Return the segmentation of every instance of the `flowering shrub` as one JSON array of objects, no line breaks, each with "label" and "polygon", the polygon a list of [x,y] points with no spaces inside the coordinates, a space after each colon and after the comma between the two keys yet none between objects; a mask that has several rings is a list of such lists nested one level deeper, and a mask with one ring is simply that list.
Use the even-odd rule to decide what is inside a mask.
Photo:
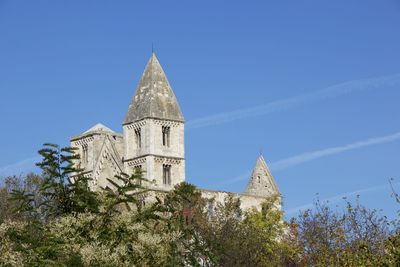
[{"label": "flowering shrub", "polygon": [[[131,176],[123,174],[109,180],[111,186],[95,192],[89,190],[88,179],[82,176],[79,169],[75,169],[72,162],[76,157],[70,148],[59,149],[57,145],[48,145],[39,152],[45,158],[38,164],[43,170],[42,176],[28,175],[25,180],[14,177],[7,180],[4,188],[0,188],[0,266],[213,266],[400,266],[400,253],[399,222],[390,222],[377,211],[367,209],[358,203],[347,203],[347,209],[342,212],[333,211],[328,205],[317,202],[314,208],[304,212],[289,223],[284,221],[282,212],[275,208],[276,198],[265,199],[261,211],[253,210],[241,211],[240,200],[229,196],[224,203],[218,203],[211,214],[207,211],[207,202],[193,185],[183,183],[178,185],[170,192],[150,203],[142,203],[146,191],[137,180],[143,180],[139,172]],[[394,193],[396,200],[400,203],[400,197]]]}]

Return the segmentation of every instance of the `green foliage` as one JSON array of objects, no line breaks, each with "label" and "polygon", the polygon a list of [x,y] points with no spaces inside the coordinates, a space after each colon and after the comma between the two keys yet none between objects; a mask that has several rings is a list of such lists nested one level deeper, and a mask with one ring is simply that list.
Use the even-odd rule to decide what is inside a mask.
[{"label": "green foliage", "polygon": [[16,205],[17,212],[26,218],[35,219],[46,219],[59,217],[65,214],[78,213],[89,211],[94,212],[98,210],[98,204],[97,195],[93,192],[89,190],[88,184],[89,178],[84,177],[81,170],[74,167],[74,161],[80,158],[75,154],[73,148],[60,148],[56,145],[52,144],[44,144],[45,148],[39,150],[39,154],[44,158],[41,162],[37,164],[42,170],[42,175],[40,179],[40,183],[36,183],[35,190],[24,188],[17,188],[12,190],[11,194],[11,198]]},{"label": "green foliage", "polygon": [[[108,180],[109,186],[96,191],[89,190],[90,180],[74,164],[78,157],[71,148],[60,148],[56,145],[47,144],[39,152],[44,159],[37,165],[43,170],[41,175],[30,174],[25,177],[8,177],[0,189],[0,266],[230,266],[400,266],[400,221],[390,222],[376,210],[369,210],[360,204],[348,202],[345,210],[341,212],[333,210],[326,204],[316,202],[314,208],[306,211],[289,223],[284,221],[278,196],[265,199],[260,210],[242,210],[240,199],[230,195],[221,203],[211,199],[204,199],[201,192],[191,184],[181,183],[168,193],[149,191],[141,186],[144,180],[140,172],[129,175],[123,173]],[[393,189],[393,195],[400,204],[399,195]]]},{"label": "green foliage", "polygon": [[13,179],[7,180],[7,187],[2,190],[6,192],[4,204],[12,205],[17,215],[11,221],[9,216],[4,216],[4,221],[1,225],[4,230],[0,234],[1,243],[0,254],[3,260],[0,265],[22,266],[96,266],[100,265],[111,266],[164,266],[169,262],[168,244],[174,243],[181,233],[168,228],[162,215],[167,209],[158,198],[153,202],[145,206],[146,190],[142,188],[142,174],[137,172],[131,176],[122,173],[112,179],[108,179],[109,186],[96,192],[90,190],[88,185],[90,180],[83,175],[81,170],[74,166],[74,162],[78,157],[71,148],[60,148],[56,145],[50,144],[45,144],[45,148],[39,151],[44,159],[37,165],[43,170],[40,179],[33,180],[31,175],[24,181]]},{"label": "green foliage", "polygon": [[164,221],[160,226],[159,230],[172,234],[179,233],[178,238],[174,242],[170,242],[165,244],[169,252],[168,260],[165,262],[166,266],[199,266],[199,261],[205,261],[207,258],[207,251],[205,251],[201,238],[197,230],[197,226],[203,222],[205,217],[204,206],[204,201],[201,197],[201,193],[192,185],[184,182],[175,186],[174,190],[165,195],[163,203],[164,210]]},{"label": "green foliage", "polygon": [[385,243],[390,236],[389,223],[385,216],[380,216],[377,210],[368,210],[357,201],[355,205],[347,201],[347,208],[341,213],[333,211],[327,204],[316,202],[314,210],[308,210],[301,214],[296,221],[298,241],[303,250],[302,260],[306,265],[323,266],[379,266],[384,262],[386,250]]},{"label": "green foliage", "polygon": [[137,209],[141,210],[143,204],[142,201],[138,196],[143,195],[147,190],[142,189],[142,186],[137,181],[143,179],[140,173],[136,173],[131,176],[124,173],[115,176],[114,179],[107,178],[107,181],[112,185],[105,188],[103,188],[104,201],[105,205],[105,213],[110,213],[118,211],[118,207],[123,205],[126,209],[130,212],[132,203]]},{"label": "green foliage", "polygon": [[218,204],[216,209],[215,214],[209,224],[211,234],[205,235],[210,239],[206,241],[211,247],[213,254],[212,258],[213,262],[212,266],[282,266],[286,256],[282,252],[283,248],[279,239],[282,236],[285,225],[282,219],[282,212],[275,206],[278,202],[278,197],[272,197],[264,201],[261,211],[253,210],[243,212],[240,207],[240,200],[231,196],[222,203]]},{"label": "green foliage", "polygon": [[[39,189],[43,182],[42,177],[31,173],[24,177],[19,175],[19,177],[15,176],[6,177],[3,182],[3,185],[0,189],[0,223],[5,220],[9,219],[13,219],[22,218],[27,216],[30,217],[33,206],[41,201],[41,196],[39,192]],[[15,200],[12,200],[14,194]],[[17,199],[20,201],[15,201]]]},{"label": "green foliage", "polygon": [[74,160],[78,160],[79,156],[74,153],[74,149],[70,148],[61,148],[57,145],[51,144],[44,144],[45,148],[39,150],[39,154],[43,157],[43,161],[37,164],[42,170],[44,179],[43,185],[41,188],[41,192],[45,199],[39,206],[43,206],[43,211],[45,216],[60,216],[64,214],[77,213],[88,211],[95,212],[98,208],[98,203],[95,193],[89,190],[88,182],[89,178],[84,177],[81,170],[74,167]]}]

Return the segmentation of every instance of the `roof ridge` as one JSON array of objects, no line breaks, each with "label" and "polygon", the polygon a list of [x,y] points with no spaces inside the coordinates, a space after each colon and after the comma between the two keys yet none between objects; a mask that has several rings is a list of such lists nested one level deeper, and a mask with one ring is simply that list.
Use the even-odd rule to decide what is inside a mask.
[{"label": "roof ridge", "polygon": [[115,133],[115,131],[114,131],[108,127],[101,123],[98,123],[96,124],[92,127],[84,132],[83,134],[89,133],[92,132],[99,131]]}]

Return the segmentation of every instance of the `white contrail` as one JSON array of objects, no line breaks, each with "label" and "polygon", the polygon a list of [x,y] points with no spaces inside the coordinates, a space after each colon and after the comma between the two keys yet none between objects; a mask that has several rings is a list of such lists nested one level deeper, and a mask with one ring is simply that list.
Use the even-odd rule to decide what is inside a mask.
[{"label": "white contrail", "polygon": [[223,181],[220,183],[218,184],[222,185],[231,184],[241,181],[250,179],[250,177],[252,173],[253,172],[249,171],[247,172],[246,172],[240,175],[235,177],[235,178]]},{"label": "white contrail", "polygon": [[392,87],[390,86],[400,85],[400,73],[392,75],[372,78],[359,80],[354,80],[338,84],[306,94],[272,102],[263,105],[226,112],[221,113],[201,118],[190,120],[186,123],[186,128],[189,129],[199,128],[213,125],[217,125],[228,122],[240,119],[245,118],[268,114],[274,112],[285,110],[299,106],[309,104],[320,100],[337,97],[355,92],[376,89],[386,86]]},{"label": "white contrail", "polygon": [[[309,152],[304,153],[274,162],[270,163],[269,166],[272,171],[277,171],[285,169],[306,162],[320,158],[341,153],[352,150],[373,145],[381,144],[395,141],[400,139],[400,132],[396,132],[396,133],[389,135],[378,137],[371,138],[366,140],[360,141],[342,146],[328,148],[320,150]],[[234,178],[221,183],[222,184],[230,184],[245,180],[250,178],[251,172],[247,172]]]},{"label": "white contrail", "polygon": [[386,143],[395,141],[400,139],[400,132],[398,132],[393,134],[380,137],[371,138],[366,140],[360,141],[342,146],[328,148],[320,150],[309,152],[303,153],[299,155],[293,156],[270,164],[271,169],[275,171],[285,169],[290,167],[296,165],[309,161],[328,156],[341,153],[347,151],[369,146],[374,145]]},{"label": "white contrail", "polygon": [[[329,205],[336,203],[343,200],[345,198],[362,194],[363,193],[367,193],[375,191],[377,191],[385,189],[390,189],[390,183],[380,185],[366,188],[350,192],[345,193],[328,198],[320,200],[322,202],[320,203],[325,203]],[[314,207],[314,203],[310,203],[303,205],[293,208],[288,209],[284,214],[288,215],[311,209]],[[396,183],[397,186],[400,183]]]},{"label": "white contrail", "polygon": [[36,156],[34,157],[28,158],[12,164],[0,167],[0,178],[3,177],[14,175],[18,175],[22,173],[27,173],[34,170],[35,168],[35,163],[39,161],[41,157]]},{"label": "white contrail", "polygon": [[[222,113],[188,121],[186,124],[186,129],[206,127],[212,125],[216,125],[244,118],[262,115],[278,111],[287,109],[325,99],[336,97],[358,91],[362,91],[379,88],[383,86],[391,86],[400,85],[400,73],[392,75],[373,78],[360,80],[354,80],[335,85],[306,94],[261,105],[254,107],[227,112]],[[0,176],[5,176],[14,174],[13,171],[21,171],[21,168],[31,170],[34,168],[34,163],[38,160],[37,156],[33,158],[29,158],[7,166],[0,167]],[[271,164],[271,166],[275,163],[278,170],[293,165],[300,164],[295,162],[295,158],[300,156],[296,156]],[[236,178],[235,181],[243,179],[244,175]],[[300,162],[302,162],[314,159],[315,158],[303,160]],[[342,152],[343,151],[330,153],[328,155]],[[366,146],[365,144],[358,147]]]}]

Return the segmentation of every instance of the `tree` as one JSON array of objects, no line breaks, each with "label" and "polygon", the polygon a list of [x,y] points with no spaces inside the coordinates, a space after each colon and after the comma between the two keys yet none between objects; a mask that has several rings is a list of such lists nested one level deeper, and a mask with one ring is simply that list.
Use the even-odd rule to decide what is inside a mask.
[{"label": "tree", "polygon": [[[150,243],[155,249],[158,245],[161,251],[165,239],[170,240],[170,236],[150,230],[161,218],[159,214],[166,210],[162,208],[160,199],[144,209],[141,196],[146,193],[138,181],[144,180],[139,172],[129,176],[123,173],[113,178],[108,179],[110,185],[97,192],[91,191],[88,185],[89,178],[84,177],[81,170],[75,167],[74,162],[78,157],[71,148],[60,148],[56,145],[46,143],[44,148],[38,152],[44,159],[37,165],[42,169],[42,173],[39,184],[34,178],[22,181],[12,180],[12,202],[20,219],[15,221],[6,221],[1,225],[0,236],[1,243],[0,250],[1,265],[58,266],[85,266],[100,265],[113,266],[117,265],[126,266],[138,265],[145,262],[154,263],[152,258],[161,260],[160,256],[148,252]],[[8,255],[19,255],[18,261]],[[154,242],[149,242],[145,235],[153,238]],[[99,255],[105,256],[100,259]]]},{"label": "tree", "polygon": [[213,253],[214,266],[282,266],[285,261],[286,254],[283,253],[285,247],[280,245],[281,243],[280,239],[283,235],[285,226],[282,212],[276,207],[277,197],[267,198],[262,205],[262,209],[258,210],[254,209],[243,212],[240,207],[240,200],[232,196],[228,196],[223,203],[217,205],[215,213],[210,222],[212,235],[206,235],[211,239],[206,243],[211,244],[211,249]]},{"label": "tree", "polygon": [[303,264],[317,266],[377,266],[381,264],[385,255],[385,243],[390,235],[389,226],[389,222],[385,217],[380,215],[377,210],[370,210],[361,205],[358,200],[355,204],[347,202],[347,208],[341,213],[335,212],[326,204],[316,201],[314,210],[308,210],[302,213],[294,222],[297,226],[297,233],[298,241],[303,250],[301,257]]},{"label": "tree", "polygon": [[[73,163],[78,158],[73,149],[48,144],[39,152],[44,159],[38,164],[42,169],[42,174],[7,178],[0,192],[0,266],[240,266],[400,266],[400,242],[399,221],[390,222],[376,210],[369,210],[357,202],[355,204],[348,202],[345,211],[332,210],[327,204],[317,201],[314,208],[306,211],[289,223],[285,223],[282,212],[277,206],[277,197],[266,198],[260,210],[242,210],[240,199],[229,194],[223,203],[212,204],[213,200],[204,199],[201,192],[193,185],[186,183],[177,184],[171,192],[150,192],[141,186],[142,173],[136,172],[132,175],[122,174],[108,178],[108,186],[97,191],[91,191],[88,185],[90,180]],[[395,200],[400,203],[399,195],[393,190]]]},{"label": "tree", "polygon": [[41,200],[41,196],[39,192],[39,189],[43,182],[42,177],[33,173],[30,173],[25,176],[10,176],[5,178],[2,187],[0,187],[0,223],[8,219],[16,219],[20,216],[14,212],[17,208],[17,206],[15,202],[11,200],[12,192],[17,191],[31,192],[33,196],[33,200],[38,204]]},{"label": "tree", "polygon": [[170,258],[168,266],[194,266],[207,265],[210,261],[210,253],[203,237],[201,229],[207,225],[207,216],[205,210],[205,201],[196,187],[188,183],[184,182],[175,186],[175,188],[164,197],[164,205],[166,209],[166,221],[165,226],[167,231],[182,233],[177,241],[168,244],[170,252]]}]

